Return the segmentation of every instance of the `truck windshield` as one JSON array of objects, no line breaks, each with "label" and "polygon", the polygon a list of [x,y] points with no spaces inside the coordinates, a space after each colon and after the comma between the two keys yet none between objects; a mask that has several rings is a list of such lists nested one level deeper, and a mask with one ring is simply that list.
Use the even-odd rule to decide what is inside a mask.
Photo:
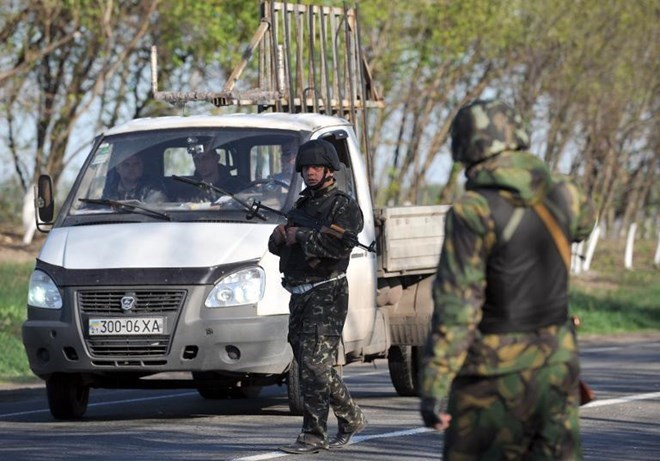
[{"label": "truck windshield", "polygon": [[[294,168],[295,154],[301,141],[301,133],[292,131],[232,128],[190,128],[131,132],[104,137],[91,154],[71,193],[67,213],[69,217],[97,219],[99,215],[126,214],[127,207],[103,205],[111,202],[133,204],[170,216],[174,219],[224,219],[217,212],[227,212],[233,215],[232,219],[238,219],[239,212],[245,213],[245,204],[258,202],[278,210],[287,209],[298,194],[302,183]],[[158,214],[140,213],[156,219]],[[214,187],[199,187],[208,184]]]}]

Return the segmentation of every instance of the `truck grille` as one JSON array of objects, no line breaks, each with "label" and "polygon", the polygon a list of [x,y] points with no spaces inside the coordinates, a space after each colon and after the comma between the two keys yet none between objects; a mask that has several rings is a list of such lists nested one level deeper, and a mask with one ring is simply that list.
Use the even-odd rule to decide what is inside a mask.
[{"label": "truck grille", "polygon": [[[77,292],[77,300],[83,333],[87,347],[91,355],[96,358],[108,358],[117,359],[115,363],[121,366],[122,358],[151,357],[162,357],[168,354],[173,333],[187,294],[187,290],[163,290],[135,289],[131,288],[124,289],[102,290],[81,290]],[[88,332],[89,318],[118,317],[129,315],[138,317],[157,314],[166,318],[167,330],[168,334],[162,335],[134,335],[90,336]],[[122,299],[128,296],[132,297],[135,301],[129,313],[125,312],[122,308]]]},{"label": "truck grille", "polygon": [[118,290],[114,291],[78,291],[78,301],[81,313],[92,313],[96,314],[103,313],[109,314],[122,313],[121,303],[121,299],[128,294],[133,294],[138,301],[132,311],[141,314],[174,311],[178,311],[181,307],[186,294],[185,290],[162,290],[158,291],[152,290]]}]

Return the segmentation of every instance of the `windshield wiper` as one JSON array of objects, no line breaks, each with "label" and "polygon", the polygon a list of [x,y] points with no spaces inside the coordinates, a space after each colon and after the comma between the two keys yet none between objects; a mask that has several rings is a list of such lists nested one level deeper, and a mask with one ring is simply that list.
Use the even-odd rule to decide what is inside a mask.
[{"label": "windshield wiper", "polygon": [[109,206],[117,210],[129,212],[138,213],[168,221],[172,220],[168,214],[151,209],[143,206],[107,199],[93,199],[79,198],[78,200],[81,202],[90,204],[105,205]]},{"label": "windshield wiper", "polygon": [[267,217],[260,213],[258,209],[254,210],[254,204],[251,204],[239,198],[234,194],[229,192],[214,185],[201,181],[185,177],[175,175],[171,175],[173,179],[192,185],[206,192],[213,191],[230,197],[247,210],[246,218],[251,219],[255,216],[262,220],[267,221]]}]

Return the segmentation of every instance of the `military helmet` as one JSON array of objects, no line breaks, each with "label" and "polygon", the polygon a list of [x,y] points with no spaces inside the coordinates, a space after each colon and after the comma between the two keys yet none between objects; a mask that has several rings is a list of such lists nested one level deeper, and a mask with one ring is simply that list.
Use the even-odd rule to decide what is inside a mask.
[{"label": "military helmet", "polygon": [[451,148],[453,160],[468,165],[476,163],[507,150],[522,150],[529,147],[529,137],[524,127],[520,115],[512,108],[499,100],[477,100],[461,108],[453,120],[451,130]]},{"label": "military helmet", "polygon": [[301,145],[298,151],[295,164],[296,172],[301,173],[304,166],[325,166],[332,171],[336,171],[340,170],[340,162],[335,148],[330,142],[319,139],[308,141]]}]

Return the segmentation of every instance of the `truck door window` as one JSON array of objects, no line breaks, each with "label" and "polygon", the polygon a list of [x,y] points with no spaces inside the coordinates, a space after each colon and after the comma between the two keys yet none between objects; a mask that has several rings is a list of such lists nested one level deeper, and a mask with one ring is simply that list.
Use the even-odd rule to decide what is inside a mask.
[{"label": "truck door window", "polygon": [[336,183],[338,188],[351,196],[351,197],[356,198],[355,185],[350,161],[350,157],[346,137],[336,136],[323,136],[322,139],[331,143],[335,147],[342,167],[341,167],[340,171],[335,172]]}]

